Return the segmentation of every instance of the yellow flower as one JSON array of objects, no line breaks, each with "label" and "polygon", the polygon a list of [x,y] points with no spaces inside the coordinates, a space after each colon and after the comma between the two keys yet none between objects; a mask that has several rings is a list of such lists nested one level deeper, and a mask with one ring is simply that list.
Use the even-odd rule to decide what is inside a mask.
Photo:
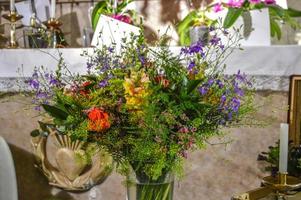
[{"label": "yellow flower", "polygon": [[149,84],[149,79],[145,73],[143,72],[132,72],[130,78],[125,78],[125,80],[123,84],[125,91],[126,104],[129,109],[139,109],[142,105],[146,103],[146,97],[150,94],[148,86]]}]

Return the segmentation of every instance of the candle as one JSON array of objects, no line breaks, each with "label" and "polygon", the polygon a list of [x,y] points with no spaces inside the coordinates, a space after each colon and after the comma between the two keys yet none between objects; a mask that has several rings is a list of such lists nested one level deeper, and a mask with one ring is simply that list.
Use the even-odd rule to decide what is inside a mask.
[{"label": "candle", "polygon": [[285,173],[287,172],[288,154],[288,124],[282,123],[281,122],[280,129],[280,145],[279,162],[279,172],[281,173]]},{"label": "candle", "polygon": [[10,11],[13,12],[15,11],[15,0],[10,0]]},{"label": "candle", "polygon": [[55,14],[56,10],[55,12],[56,8],[55,10],[56,6],[56,0],[51,0],[51,18],[55,19],[53,18],[55,18]]}]

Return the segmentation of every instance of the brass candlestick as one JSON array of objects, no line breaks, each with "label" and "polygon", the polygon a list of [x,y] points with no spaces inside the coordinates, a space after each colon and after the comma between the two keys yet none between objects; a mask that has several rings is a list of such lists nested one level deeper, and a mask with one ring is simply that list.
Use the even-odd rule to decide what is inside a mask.
[{"label": "brass candlestick", "polygon": [[8,14],[4,14],[2,17],[9,21],[10,21],[10,39],[9,43],[8,48],[17,48],[18,46],[18,44],[16,38],[16,22],[23,18],[23,16],[18,14],[16,11],[10,11],[10,13]]},{"label": "brass candlestick", "polygon": [[295,177],[289,176],[288,177],[288,173],[280,173],[279,171],[278,176],[275,177],[273,176],[264,177],[262,181],[262,184],[268,187],[273,190],[276,195],[277,195],[278,199],[285,199],[285,197],[289,191],[295,190],[299,188],[301,188],[301,180]]},{"label": "brass candlestick", "polygon": [[50,41],[49,43],[49,47],[53,48],[57,48],[58,46],[58,42],[57,35],[60,31],[59,27],[63,24],[58,20],[54,18],[50,18],[46,23],[46,25],[50,32],[49,37]]}]

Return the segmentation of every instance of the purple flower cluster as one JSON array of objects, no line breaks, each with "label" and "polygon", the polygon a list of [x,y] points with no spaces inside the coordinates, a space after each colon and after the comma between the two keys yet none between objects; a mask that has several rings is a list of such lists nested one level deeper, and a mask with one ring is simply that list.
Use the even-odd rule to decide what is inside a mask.
[{"label": "purple flower cluster", "polygon": [[103,79],[105,80],[100,81],[98,84],[99,87],[102,88],[103,88],[109,85],[109,83],[107,79]]},{"label": "purple flower cluster", "polygon": [[224,83],[219,79],[216,80],[212,78],[208,79],[207,83],[205,83],[201,86],[198,89],[198,90],[200,94],[201,95],[203,96],[207,94],[210,88],[214,86],[215,85],[217,85],[219,89],[222,89],[224,87]]},{"label": "purple flower cluster", "polygon": [[234,76],[225,76],[225,80],[229,80],[233,87],[233,92],[226,90],[222,95],[220,99],[220,103],[219,108],[221,112],[225,114],[225,119],[220,120],[223,123],[227,121],[231,121],[233,118],[233,114],[237,115],[239,111],[239,109],[241,105],[241,98],[243,98],[245,94],[243,87],[245,86],[252,87],[250,80],[248,80],[246,74],[242,74],[239,69],[237,74],[232,75]]},{"label": "purple flower cluster", "polygon": [[41,69],[35,69],[31,77],[26,81],[29,87],[34,91],[35,95],[33,99],[32,103],[36,105],[35,110],[40,110],[40,105],[43,104],[49,104],[49,99],[53,98],[54,91],[53,93],[53,88],[58,87],[62,85],[60,81],[56,79],[55,75],[51,72],[51,73],[39,71]]},{"label": "purple flower cluster", "polygon": [[210,44],[214,46],[218,46],[222,49],[224,49],[224,45],[222,43],[221,38],[216,35],[214,35],[210,40]]},{"label": "purple flower cluster", "polygon": [[181,54],[187,55],[200,54],[203,56],[205,55],[204,52],[203,47],[204,49],[204,44],[201,42],[197,42],[197,43],[190,45],[192,46],[182,48],[181,50]]},{"label": "purple flower cluster", "polygon": [[115,68],[121,68],[121,64],[118,57],[114,56],[115,51],[115,47],[104,48],[105,53],[103,52],[94,52],[94,56],[88,56],[88,60],[86,64],[88,74],[96,72],[97,74],[97,72],[101,74]]}]

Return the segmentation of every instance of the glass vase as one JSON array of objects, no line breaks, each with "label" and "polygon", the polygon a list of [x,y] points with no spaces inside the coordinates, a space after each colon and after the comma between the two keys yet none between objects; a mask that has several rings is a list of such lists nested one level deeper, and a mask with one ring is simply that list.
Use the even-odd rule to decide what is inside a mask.
[{"label": "glass vase", "polygon": [[156,180],[150,180],[150,178],[145,175],[145,174],[137,172],[132,172],[128,175],[127,180],[127,200],[172,200],[173,198],[174,182],[174,176],[170,173],[165,173],[160,177]]}]

